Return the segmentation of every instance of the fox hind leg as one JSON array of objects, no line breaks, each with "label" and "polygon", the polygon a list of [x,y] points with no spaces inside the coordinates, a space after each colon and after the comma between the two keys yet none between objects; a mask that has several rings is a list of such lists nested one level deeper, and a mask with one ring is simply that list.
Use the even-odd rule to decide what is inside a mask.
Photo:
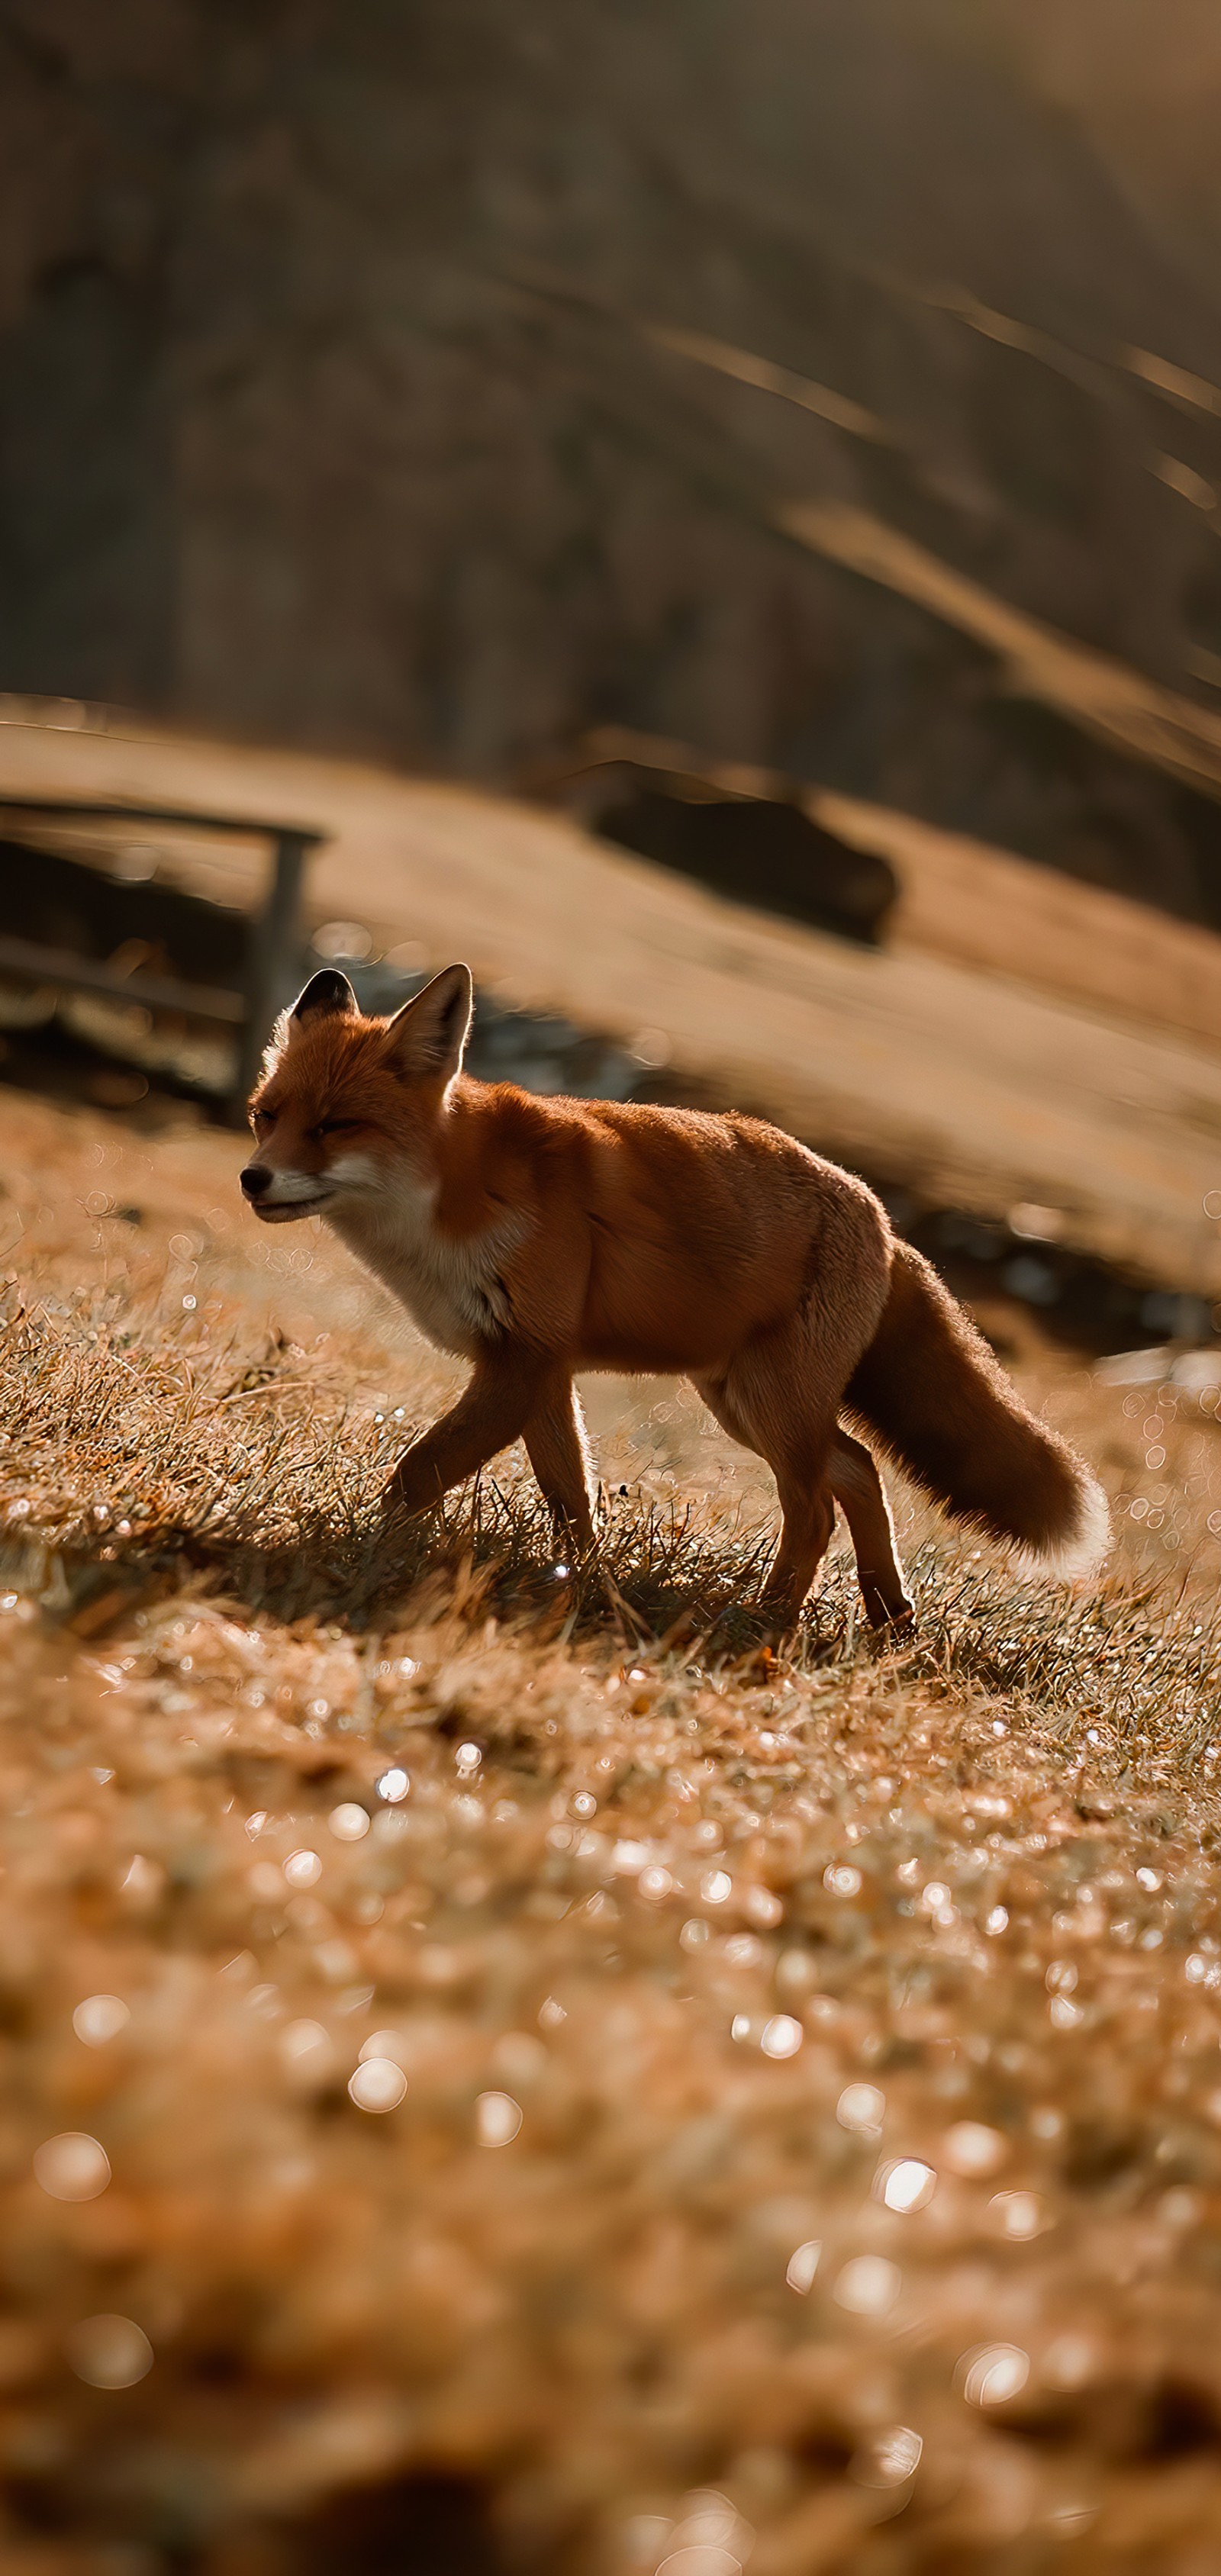
[{"label": "fox hind leg", "polygon": [[817,1574],[831,1536],[835,1502],[842,1508],[852,1538],[867,1616],[877,1628],[908,1619],[911,1615],[884,1490],[871,1453],[836,1423],[836,1402],[840,1387],[829,1367],[818,1368],[809,1335],[792,1328],[739,1354],[721,1377],[696,1382],[705,1402],[730,1435],[765,1459],[775,1474],[783,1518],[780,1544],[762,1596],[761,1605],[795,1621]]},{"label": "fox hind leg", "polygon": [[597,1490],[580,1401],[572,1381],[551,1394],[547,1403],[528,1420],[523,1436],[532,1469],[550,1512],[557,1542],[574,1546],[585,1554],[595,1545],[595,1510]]},{"label": "fox hind leg", "polygon": [[888,1503],[878,1470],[869,1450],[841,1428],[832,1447],[829,1472],[832,1490],[849,1526],[867,1618],[876,1629],[910,1620],[913,1606],[906,1592]]},{"label": "fox hind leg", "polygon": [[773,1465],[782,1512],[781,1541],[760,1598],[760,1609],[773,1614],[785,1628],[795,1625],[817,1575],[833,1532],[834,1502],[825,1474],[819,1475],[814,1459],[797,1448],[781,1461],[768,1461]]},{"label": "fox hind leg", "polygon": [[788,1331],[737,1355],[731,1366],[716,1379],[700,1378],[696,1387],[718,1421],[738,1441],[764,1458],[775,1475],[783,1519],[780,1543],[760,1599],[760,1608],[787,1626],[795,1623],[817,1574],[832,1533],[835,1512],[828,1467],[836,1427],[835,1416],[810,1385],[807,1353],[794,1345],[797,1336]]}]

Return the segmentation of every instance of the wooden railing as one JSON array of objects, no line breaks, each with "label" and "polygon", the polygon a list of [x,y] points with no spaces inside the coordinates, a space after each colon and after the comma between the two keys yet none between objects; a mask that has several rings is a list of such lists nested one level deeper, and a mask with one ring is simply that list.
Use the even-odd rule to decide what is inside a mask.
[{"label": "wooden railing", "polygon": [[309,828],[206,811],[104,799],[50,798],[4,792],[0,797],[0,815],[19,821],[24,815],[44,828],[57,820],[149,824],[258,840],[270,846],[271,866],[265,899],[251,925],[241,990],[232,992],[164,978],[125,974],[62,949],[46,947],[14,937],[0,936],[0,969],[70,989],[94,992],[237,1027],[241,1033],[231,1111],[240,1120],[276,1015],[290,997],[301,965],[303,946],[302,896],[307,859],[327,835]]}]

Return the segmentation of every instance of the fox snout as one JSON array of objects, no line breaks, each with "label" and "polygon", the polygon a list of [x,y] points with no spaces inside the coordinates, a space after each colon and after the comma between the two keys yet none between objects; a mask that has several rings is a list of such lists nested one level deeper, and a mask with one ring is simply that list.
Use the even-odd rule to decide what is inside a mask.
[{"label": "fox snout", "polygon": [[294,1170],[279,1170],[254,1161],[240,1173],[240,1185],[246,1202],[263,1222],[289,1222],[316,1213],[333,1193],[326,1175],[305,1173]]}]

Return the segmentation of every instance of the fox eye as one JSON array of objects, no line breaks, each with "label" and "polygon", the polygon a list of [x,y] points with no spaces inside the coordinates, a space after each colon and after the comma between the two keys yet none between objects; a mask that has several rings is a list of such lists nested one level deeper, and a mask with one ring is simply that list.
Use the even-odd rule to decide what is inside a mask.
[{"label": "fox eye", "polygon": [[252,1113],[251,1124],[256,1137],[260,1136],[274,1124],[275,1113],[265,1108],[259,1108]]},{"label": "fox eye", "polygon": [[319,1121],[314,1130],[315,1135],[320,1137],[353,1131],[357,1122],[350,1119],[330,1118]]}]

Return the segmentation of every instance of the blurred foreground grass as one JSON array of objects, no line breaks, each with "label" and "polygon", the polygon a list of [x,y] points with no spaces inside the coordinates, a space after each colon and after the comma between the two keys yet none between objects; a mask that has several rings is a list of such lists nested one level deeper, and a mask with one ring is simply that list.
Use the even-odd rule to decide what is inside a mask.
[{"label": "blurred foreground grass", "polygon": [[514,1460],[395,1555],[372,1503],[388,1457],[452,1383],[311,1227],[259,1237],[236,1208],[233,1142],[191,1129],[143,1137],[6,1096],[0,1597],[0,2539],[6,2576],[272,2576],[386,2569],[569,2576],[993,2576],[1079,2569],[1201,2576],[1221,2563],[1221,1665],[1213,1423],[1194,1396],[1101,1388],[1044,1352],[1027,1354],[1026,1381],[1097,1459],[1116,1498],[1121,1543],[1098,1595],[1018,1585],[1001,1562],[905,1507],[920,1621],[914,1646],[881,1654],[857,1633],[849,1570],[838,1557],[793,1658],[759,1651],[743,1607],[771,1524],[767,1484],[669,1387],[598,1398],[613,1514],[602,1567],[565,1576]]}]

